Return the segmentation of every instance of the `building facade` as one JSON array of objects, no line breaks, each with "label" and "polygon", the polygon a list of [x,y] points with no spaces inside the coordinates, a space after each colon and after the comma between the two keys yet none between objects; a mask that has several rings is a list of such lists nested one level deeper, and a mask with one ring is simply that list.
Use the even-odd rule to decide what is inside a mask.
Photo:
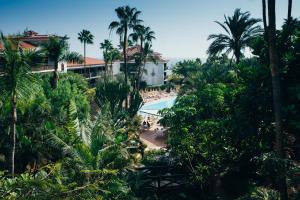
[{"label": "building facade", "polygon": [[[143,70],[141,80],[146,82],[147,85],[152,86],[157,86],[165,84],[167,80],[168,72],[167,60],[162,58],[161,54],[153,51],[152,57],[155,58],[155,62],[148,61],[142,66]],[[82,75],[88,79],[95,79],[100,78],[103,73],[105,69],[105,62],[102,60],[96,58],[86,57],[85,62],[81,63],[75,63],[59,62],[57,68],[59,72],[71,72],[78,73]],[[41,35],[36,32],[29,30],[31,31],[25,31],[23,35],[18,37],[20,41],[20,46],[22,49],[33,50],[40,50],[41,44],[48,41],[50,37],[61,37],[54,35]],[[55,68],[53,60],[46,58],[44,62],[39,67],[31,69],[35,73],[40,73],[53,72]],[[140,46],[135,46],[127,49],[127,55],[129,59],[128,66],[135,70],[130,71],[131,75],[137,73],[136,70],[135,63],[133,58],[136,53],[140,52]],[[124,72],[124,61],[114,61],[112,67],[112,74],[116,75]],[[3,48],[0,43],[0,53]]]},{"label": "building facade", "polygon": [[[152,56],[156,62],[148,60],[147,61],[144,66],[143,64],[142,66],[143,70],[141,80],[146,82],[148,86],[157,86],[165,84],[167,80],[168,76],[168,60],[164,59],[160,53],[154,52],[151,56]],[[136,53],[140,52],[140,46],[133,46],[135,47],[128,48],[127,53],[128,59],[129,57],[128,65],[129,73],[133,74],[137,72],[135,70],[131,70],[135,64],[133,58]],[[113,65],[113,74],[116,75],[122,73],[123,73],[124,63],[123,61],[115,61]]]}]

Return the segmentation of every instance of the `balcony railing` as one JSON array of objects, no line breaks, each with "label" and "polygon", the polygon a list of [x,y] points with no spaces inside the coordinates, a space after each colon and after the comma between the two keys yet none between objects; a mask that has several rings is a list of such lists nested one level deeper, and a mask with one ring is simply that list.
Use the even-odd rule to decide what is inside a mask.
[{"label": "balcony railing", "polygon": [[54,66],[52,65],[41,65],[38,67],[32,68],[32,71],[37,72],[38,71],[53,70],[54,70]]}]

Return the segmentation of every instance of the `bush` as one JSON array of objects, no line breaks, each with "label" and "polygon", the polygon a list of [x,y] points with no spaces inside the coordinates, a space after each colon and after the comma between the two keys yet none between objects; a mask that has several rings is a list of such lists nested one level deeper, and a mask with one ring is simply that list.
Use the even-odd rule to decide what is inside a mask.
[{"label": "bush", "polygon": [[140,88],[141,90],[145,90],[147,87],[147,82],[145,81],[141,81],[140,84]]}]

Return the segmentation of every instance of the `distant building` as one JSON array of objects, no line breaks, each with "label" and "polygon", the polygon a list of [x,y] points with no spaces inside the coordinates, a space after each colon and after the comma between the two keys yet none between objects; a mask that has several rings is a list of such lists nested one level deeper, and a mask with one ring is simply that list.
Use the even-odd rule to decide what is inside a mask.
[{"label": "distant building", "polygon": [[85,66],[82,62],[81,64],[77,63],[67,63],[66,67],[66,71],[68,72],[72,72],[82,74],[86,74],[87,78],[86,76],[87,79],[92,79],[99,78],[102,72],[104,72],[105,68],[105,62],[102,60],[94,58],[88,57],[86,57],[85,60]]},{"label": "distant building", "polygon": [[[105,65],[104,61],[96,58],[86,57],[85,61],[85,65],[82,63],[73,63],[59,62],[57,67],[59,72],[71,72],[78,73],[84,75],[88,79],[95,79],[100,77],[102,72],[105,70]],[[162,85],[166,83],[168,76],[168,65],[167,67],[168,60],[164,59],[160,53],[154,52],[152,56],[156,59],[156,63],[151,61],[147,61],[144,68],[147,71],[142,73],[142,81],[144,81],[149,85]],[[42,43],[47,42],[51,36],[61,37],[54,35],[41,35],[36,32],[29,30],[30,31],[25,31],[23,35],[17,38],[21,40],[20,45],[21,48],[30,50],[39,49]],[[39,67],[31,69],[36,73],[51,72],[55,70],[54,63],[52,60],[46,58],[44,63],[42,63]],[[140,52],[140,46],[136,46],[127,49],[127,55],[129,59],[128,64],[129,68],[135,64],[133,58],[136,53]],[[124,72],[124,61],[115,61],[113,64],[112,70],[113,76]],[[136,73],[136,70],[131,70],[130,73]],[[3,48],[0,43],[0,53]]]},{"label": "distant building", "polygon": [[[85,61],[86,65],[77,63],[73,63],[59,62],[57,67],[59,72],[64,72],[71,71],[77,73],[83,74],[83,73],[88,75],[86,75],[88,79],[97,78],[101,72],[102,71],[104,70],[104,61],[94,58],[86,57]],[[61,36],[53,35],[41,35],[36,32],[29,30],[30,31],[25,31],[23,35],[22,36],[18,36],[18,38],[21,42],[20,43],[20,47],[23,49],[34,50],[34,49],[38,50],[42,44],[43,43],[49,40],[50,37],[53,36],[59,37]],[[50,72],[54,71],[54,62],[49,59],[45,58],[45,61],[39,67],[31,69],[35,72],[41,73],[46,72]],[[0,53],[3,48],[1,44],[0,45]],[[91,77],[89,74],[90,71]]]},{"label": "distant building", "polygon": [[[156,63],[153,62],[149,60],[146,63],[144,67],[145,71],[142,75],[142,81],[144,81],[149,85],[153,86],[158,85],[162,85],[166,83],[168,76],[167,78],[168,65],[167,67],[168,60],[164,59],[160,53],[156,52],[154,52],[152,56],[156,59]],[[135,46],[127,49],[128,63],[129,72],[132,73],[138,73],[134,70],[130,70],[131,66],[134,66],[135,62],[134,63],[133,57],[136,53],[140,52],[140,46]],[[115,61],[113,65],[113,74],[115,75],[120,73],[124,71],[124,62],[122,61]]]}]

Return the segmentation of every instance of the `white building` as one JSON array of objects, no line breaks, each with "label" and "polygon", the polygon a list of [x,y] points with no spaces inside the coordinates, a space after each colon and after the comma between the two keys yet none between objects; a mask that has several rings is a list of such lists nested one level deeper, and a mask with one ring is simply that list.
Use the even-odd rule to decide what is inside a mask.
[{"label": "white building", "polygon": [[[144,67],[145,70],[142,75],[142,81],[144,81],[149,85],[153,86],[157,86],[165,84],[167,80],[167,76],[168,66],[167,67],[168,60],[162,58],[162,54],[155,52],[154,51],[153,56],[157,62],[155,63],[151,61],[147,61]],[[129,59],[128,64],[128,68],[136,63],[131,59],[133,55],[140,51],[140,47],[139,46],[135,46],[135,47],[128,48],[127,53],[127,55]],[[117,75],[118,74],[123,73],[122,68],[125,62],[121,61],[115,61],[113,65],[113,75]],[[130,71],[132,72],[130,73],[136,73],[134,72]]]},{"label": "white building", "polygon": [[[94,79],[101,78],[101,74],[104,72],[105,66],[104,61],[99,59],[95,58],[86,57],[85,61],[85,65],[82,63],[73,63],[59,62],[57,68],[59,72],[72,72],[81,74],[88,79]],[[145,65],[141,80],[146,82],[149,86],[157,86],[165,84],[167,80],[168,72],[168,60],[162,58],[162,54],[155,52],[151,55],[156,59],[156,63],[151,61],[147,61]],[[50,37],[56,35],[42,35],[37,33],[33,31],[26,31],[23,36],[17,38],[21,41],[19,46],[23,49],[31,50],[40,48],[41,44],[49,40]],[[31,70],[36,73],[46,72],[50,72],[54,71],[54,62],[49,59],[45,59],[45,62],[38,67]],[[127,49],[128,63],[129,68],[135,64],[133,58],[135,54],[140,52],[140,46],[135,46]],[[124,63],[124,61],[115,61],[112,68],[113,76],[124,72],[122,70]],[[132,70],[130,72],[132,76],[137,71]],[[3,48],[0,43],[0,53]]]},{"label": "white building", "polygon": [[[57,66],[57,70],[60,72],[72,72],[79,73],[86,77],[88,79],[93,79],[98,78],[100,73],[105,70],[104,69],[104,65],[105,67],[104,61],[94,58],[86,57],[85,60],[85,65],[82,63],[75,63],[59,62]],[[48,41],[50,37],[54,36],[62,38],[62,37],[55,35],[50,35],[46,34],[42,35],[35,32],[31,30],[24,32],[24,35],[17,37],[20,41],[20,48],[28,50],[39,50],[41,46],[43,43]],[[54,63],[53,61],[47,58],[44,59],[46,60],[37,67],[31,69],[35,73],[42,73],[53,72],[55,68]],[[3,49],[2,45],[0,43],[0,54]]]}]

